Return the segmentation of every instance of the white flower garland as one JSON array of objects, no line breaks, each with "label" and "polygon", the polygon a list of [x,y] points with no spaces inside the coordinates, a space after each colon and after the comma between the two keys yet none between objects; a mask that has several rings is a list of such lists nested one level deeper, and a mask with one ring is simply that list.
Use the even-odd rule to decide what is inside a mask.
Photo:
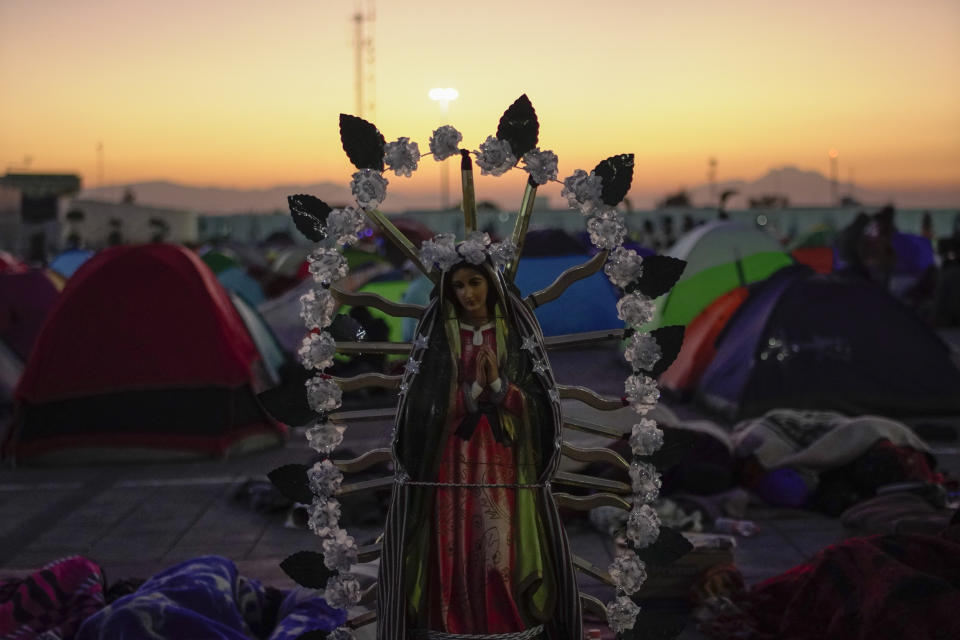
[{"label": "white flower garland", "polygon": [[[332,364],[333,337],[324,330],[331,324],[337,305],[328,287],[348,274],[347,262],[337,247],[352,244],[363,229],[363,211],[374,209],[385,200],[388,182],[380,170],[362,169],[353,174],[350,188],[358,206],[331,211],[323,232],[329,246],[318,247],[308,256],[309,271],[319,286],[301,297],[301,316],[310,331],[298,352],[303,364],[317,374],[306,382],[308,402],[320,418],[305,434],[310,447],[327,456],[343,441],[345,427],[328,421],[327,414],[341,406],[342,392],[336,383],[322,372]],[[313,465],[307,476],[315,497],[309,509],[309,527],[320,537],[325,565],[335,572],[329,579],[323,595],[331,607],[346,608],[357,604],[362,596],[358,579],[348,571],[357,561],[357,542],[339,527],[340,505],[335,497],[344,476],[329,459]],[[579,169],[563,180],[562,196],[586,218],[591,244],[610,253],[604,271],[614,286],[624,288],[642,276],[642,256],[621,246],[628,232],[621,214],[602,201],[602,177]],[[654,407],[660,395],[655,380],[641,373],[652,369],[661,356],[660,347],[651,335],[637,330],[653,318],[654,302],[640,293],[626,294],[617,304],[618,315],[634,332],[624,353],[634,372],[625,382],[626,398],[641,416]],[[426,267],[446,271],[462,260],[478,265],[488,257],[500,268],[516,258],[517,248],[510,239],[493,244],[485,232],[473,232],[458,245],[453,234],[439,234],[421,244],[420,259]],[[661,480],[654,465],[635,459],[630,468],[633,492],[632,509],[627,519],[626,535],[636,548],[645,548],[658,540],[661,519],[650,505],[658,496]],[[638,591],[647,577],[646,567],[632,549],[618,555],[608,569],[617,590],[616,598],[606,605],[608,624],[617,633],[633,628],[640,608],[628,597]],[[519,163],[508,142],[489,135],[473,154],[483,175],[501,176]],[[421,158],[418,145],[405,136],[384,145],[384,165],[398,176],[411,177]],[[535,149],[523,154],[523,167],[535,185],[557,180],[558,157],[551,151]],[[663,434],[654,421],[644,417],[633,428],[629,443],[635,456],[649,456],[662,446]],[[429,140],[430,153],[437,162],[458,155],[462,135],[453,127],[445,124],[434,131]],[[409,359],[400,387],[401,395],[407,391],[411,377],[419,373],[419,360]],[[348,626],[340,626],[329,637],[346,640],[355,636]],[[417,336],[415,348],[426,348],[426,338]],[[557,389],[550,389],[551,400],[560,401]]]}]

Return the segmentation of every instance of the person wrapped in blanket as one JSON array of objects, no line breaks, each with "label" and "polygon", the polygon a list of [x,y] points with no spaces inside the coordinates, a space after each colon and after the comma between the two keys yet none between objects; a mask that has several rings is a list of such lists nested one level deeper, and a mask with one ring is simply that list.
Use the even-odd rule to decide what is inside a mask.
[{"label": "person wrapped in blanket", "polygon": [[477,265],[464,261],[443,272],[416,331],[405,393],[401,397],[393,446],[397,476],[383,541],[379,585],[378,639],[482,637],[486,638],[572,640],[582,635],[579,597],[567,541],[548,482],[559,464],[562,420],[560,405],[535,316],[487,260]]}]

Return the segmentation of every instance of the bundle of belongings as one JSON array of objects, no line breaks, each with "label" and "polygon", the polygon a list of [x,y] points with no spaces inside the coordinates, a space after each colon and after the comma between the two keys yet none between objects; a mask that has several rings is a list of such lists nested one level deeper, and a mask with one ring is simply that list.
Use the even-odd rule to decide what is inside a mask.
[{"label": "bundle of belongings", "polygon": [[775,409],[760,417],[737,423],[732,434],[735,453],[740,463],[740,481],[766,502],[775,506],[814,508],[836,518],[852,507],[897,488],[913,488],[940,507],[944,506],[946,492],[943,487],[949,480],[935,470],[935,460],[926,444],[906,425],[884,417],[868,416],[848,417],[835,412]]},{"label": "bundle of belongings", "polygon": [[330,631],[344,623],[346,612],[329,607],[314,591],[300,589],[282,591],[263,586],[259,581],[241,576],[232,561],[218,556],[202,556],[176,565],[146,580],[135,589],[106,589],[102,570],[93,562],[83,557],[73,557],[53,563],[21,580],[0,580],[0,638],[51,640],[137,639],[202,638],[214,640],[292,640],[309,631]]},{"label": "bundle of belongings", "polygon": [[941,531],[935,534],[919,533],[901,533],[849,539],[818,552],[810,561],[747,589],[736,579],[713,581],[710,592],[698,594],[701,598],[696,614],[700,630],[713,638],[728,640],[884,639],[907,640],[960,638],[960,514],[959,510]]}]

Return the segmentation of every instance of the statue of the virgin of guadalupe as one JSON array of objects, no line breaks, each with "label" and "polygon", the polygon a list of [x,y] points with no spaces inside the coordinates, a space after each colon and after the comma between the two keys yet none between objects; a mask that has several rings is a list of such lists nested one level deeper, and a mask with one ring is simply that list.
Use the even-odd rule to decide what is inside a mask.
[{"label": "statue of the virgin of guadalupe", "polygon": [[[633,154],[610,156],[589,173],[579,169],[564,180],[561,195],[586,218],[590,240],[599,252],[584,264],[565,270],[551,285],[522,299],[514,283],[538,186],[557,181],[557,154],[537,147],[539,123],[529,99],[524,94],[503,113],[496,131],[475,151],[460,148],[461,134],[448,124],[434,130],[429,145],[434,161],[460,157],[465,240],[457,246],[453,234],[441,233],[417,247],[377,209],[386,196],[385,169],[409,178],[421,159],[418,145],[404,136],[389,144],[371,122],[341,114],[341,142],[356,169],[350,187],[358,205],[337,209],[304,193],[289,198],[294,224],[309,239],[320,244],[309,256],[310,272],[318,286],[301,297],[301,315],[309,331],[298,354],[311,376],[260,395],[276,417],[294,425],[317,419],[306,432],[308,442],[323,458],[311,466],[289,464],[272,471],[269,478],[291,500],[310,503],[308,525],[321,539],[322,553],[301,550],[280,564],[302,586],[322,590],[327,605],[342,612],[369,601],[352,566],[380,558],[376,609],[343,618],[335,629],[314,629],[330,640],[351,640],[359,627],[377,620],[379,640],[578,640],[582,637],[581,603],[602,614],[617,634],[635,627],[640,609],[632,599],[647,577],[643,556],[664,564],[684,554],[690,543],[661,524],[652,506],[661,485],[654,455],[664,442],[656,422],[642,418],[629,436],[634,458],[629,464],[613,451],[580,449],[562,440],[561,395],[607,411],[630,405],[642,416],[652,409],[660,395],[654,378],[678,355],[683,327],[643,330],[653,319],[654,299],[666,293],[682,274],[684,262],[661,255],[645,259],[622,246],[627,229],[616,208],[631,187]],[[558,298],[569,285],[602,269],[623,294],[616,308],[630,331],[624,354],[634,372],[625,380],[625,400],[606,399],[582,387],[557,385],[550,370],[542,333],[532,309]],[[348,261],[339,249],[358,240],[366,219],[435,285],[427,306],[395,304],[377,296],[350,292]],[[341,406],[342,392],[372,386],[400,389],[398,406],[385,414],[395,420],[391,448],[371,450],[352,461],[330,457],[344,437],[344,423],[368,412],[332,412]],[[627,511],[624,532],[630,542],[605,572],[573,557],[557,510],[557,501],[579,511],[607,505]],[[478,230],[472,158],[485,174],[500,176],[522,161],[528,177],[511,238],[497,243]],[[386,313],[419,319],[413,344],[364,342],[342,326],[334,331],[336,307],[340,304],[373,306]],[[341,496],[388,485],[393,491],[381,543],[362,546],[339,525]],[[340,379],[325,373],[336,353],[407,353],[411,353],[402,377],[372,373]],[[562,452],[577,460],[602,460],[631,475],[631,485],[593,481],[588,475],[557,472]],[[607,605],[577,588],[574,564],[617,590]],[[344,486],[343,476],[392,459],[393,476]],[[587,497],[551,492],[551,480],[597,490]],[[592,332],[563,336],[562,345],[588,344],[598,338]],[[610,438],[609,428],[570,423],[574,427]],[[624,331],[601,338],[628,337]]]},{"label": "statue of the virgin of guadalupe", "polygon": [[550,489],[550,479],[558,467],[561,450],[561,407],[550,368],[546,367],[541,329],[533,313],[487,259],[477,265],[464,261],[443,272],[419,325],[412,359],[419,361],[419,371],[412,377],[399,409],[393,445],[397,476],[383,538],[378,597],[379,639],[408,638],[536,638],[566,640],[581,637],[580,603],[566,536]]}]

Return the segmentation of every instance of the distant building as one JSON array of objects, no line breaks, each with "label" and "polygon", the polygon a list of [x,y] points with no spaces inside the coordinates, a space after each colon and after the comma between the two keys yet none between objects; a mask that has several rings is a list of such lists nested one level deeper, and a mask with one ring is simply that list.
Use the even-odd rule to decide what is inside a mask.
[{"label": "distant building", "polygon": [[98,249],[113,245],[164,241],[182,244],[195,244],[198,240],[198,221],[195,212],[139,205],[125,197],[125,202],[109,202],[79,199],[71,200],[61,216],[61,235],[58,245],[64,248],[79,247]]},{"label": "distant building", "polygon": [[21,201],[22,195],[19,189],[0,184],[0,250],[6,251],[16,254],[20,254],[19,236],[21,225]]},{"label": "distant building", "polygon": [[[8,173],[0,178],[0,188],[4,193],[0,198],[4,243],[10,245],[10,250],[32,263],[44,263],[48,256],[59,249],[60,231],[60,214],[64,211],[66,199],[79,192],[81,185],[80,176],[73,174]],[[11,190],[15,190],[19,195],[19,214],[12,213],[12,203],[18,196],[12,195]],[[12,219],[17,219],[15,226]]]}]

